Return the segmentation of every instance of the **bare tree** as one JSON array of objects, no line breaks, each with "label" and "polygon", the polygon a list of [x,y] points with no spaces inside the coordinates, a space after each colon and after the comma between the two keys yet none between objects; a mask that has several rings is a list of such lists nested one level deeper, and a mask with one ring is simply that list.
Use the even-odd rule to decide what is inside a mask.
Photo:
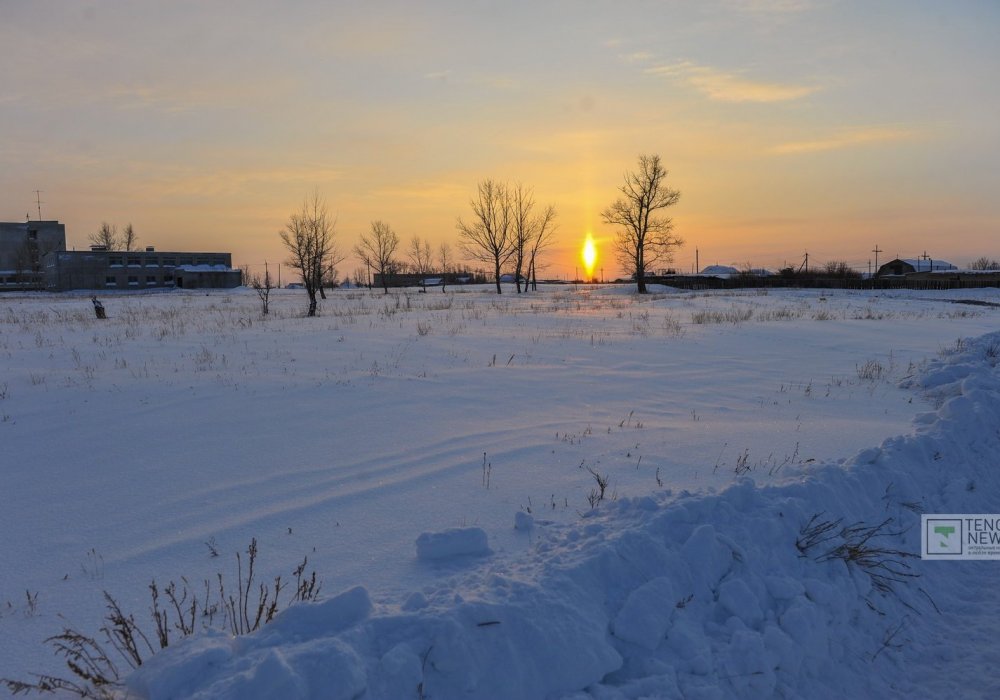
[{"label": "bare tree", "polygon": [[987,257],[983,256],[969,264],[969,270],[987,271],[996,270],[1000,270],[1000,262],[991,259]]},{"label": "bare tree", "polygon": [[852,269],[846,261],[827,261],[823,269],[824,273],[831,276],[842,277],[846,278],[851,277],[860,277],[860,273]]},{"label": "bare tree", "polygon": [[556,209],[550,205],[533,220],[533,236],[529,239],[528,260],[528,277],[533,291],[537,291],[537,259],[542,251],[551,244],[555,227],[554,220],[556,216]]},{"label": "bare tree", "polygon": [[[534,206],[534,199],[532,190],[520,183],[509,188],[509,194],[511,210],[511,242],[513,249],[512,257],[514,266],[514,274],[517,293],[521,293],[521,282],[529,249],[529,242],[533,237],[533,223],[532,210]],[[527,283],[524,290],[527,291]]]},{"label": "bare tree", "polygon": [[315,316],[317,305],[316,293],[321,292],[324,279],[343,258],[338,254],[334,240],[335,223],[330,219],[325,202],[315,192],[311,199],[305,200],[299,213],[292,214],[284,230],[279,232],[282,241],[291,255],[287,263],[300,273],[309,299],[308,316]]},{"label": "bare tree", "polygon": [[646,271],[658,263],[669,263],[672,259],[673,251],[684,242],[673,233],[673,221],[668,217],[657,217],[656,213],[676,204],[681,192],[668,187],[665,182],[668,172],[664,168],[658,155],[639,155],[638,171],[626,173],[620,190],[623,196],[603,211],[602,216],[605,223],[619,227],[613,246],[621,265],[635,277],[638,293],[647,293],[645,279]]},{"label": "bare tree", "polygon": [[467,224],[459,217],[457,224],[463,253],[470,258],[492,265],[497,293],[502,294],[500,280],[502,267],[506,264],[513,252],[511,230],[511,206],[507,185],[491,179],[487,179],[479,182],[477,198],[470,201],[475,221]]},{"label": "bare tree", "polygon": [[266,316],[269,312],[269,297],[270,293],[273,288],[272,279],[269,273],[268,265],[265,261],[265,271],[263,277],[259,273],[249,274],[249,268],[248,267],[246,273],[250,284],[256,292],[262,304],[262,315]]},{"label": "bare tree", "polygon": [[420,236],[414,236],[411,240],[408,255],[413,272],[421,277],[421,288],[426,291],[425,279],[433,264],[432,259],[432,252],[430,242],[426,240],[421,240]]},{"label": "bare tree", "polygon": [[398,236],[387,223],[380,221],[372,221],[370,233],[361,235],[359,244],[354,247],[354,253],[369,269],[374,271],[381,276],[384,293],[388,294],[388,279],[390,272],[394,269],[393,258],[399,244]]},{"label": "bare tree", "polygon": [[128,223],[123,230],[120,240],[123,251],[129,252],[137,249],[138,236],[134,231],[132,224]]},{"label": "bare tree", "polygon": [[98,231],[89,235],[88,240],[95,246],[102,246],[108,251],[119,250],[121,245],[120,243],[121,239],[118,234],[116,225],[109,224],[103,221]]},{"label": "bare tree", "polygon": [[451,248],[448,242],[441,242],[439,249],[439,262],[442,274],[442,291],[445,291],[447,280],[447,276],[453,263],[452,259]]}]

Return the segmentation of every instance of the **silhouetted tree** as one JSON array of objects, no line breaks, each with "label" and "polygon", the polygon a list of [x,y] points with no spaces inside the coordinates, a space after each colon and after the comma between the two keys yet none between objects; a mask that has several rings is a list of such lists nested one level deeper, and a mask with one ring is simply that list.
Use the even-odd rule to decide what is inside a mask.
[{"label": "silhouetted tree", "polygon": [[540,254],[552,241],[552,236],[555,230],[554,220],[557,215],[554,207],[550,205],[532,220],[532,229],[528,241],[528,261],[526,287],[529,280],[533,291],[537,291],[537,260]]},{"label": "silhouetted tree", "polygon": [[279,232],[282,241],[291,255],[287,263],[300,273],[309,299],[308,316],[316,316],[317,301],[316,296],[321,290],[324,278],[342,259],[338,254],[334,240],[334,223],[329,217],[325,203],[319,196],[317,192],[311,198],[304,201],[301,211],[291,215],[285,229]]},{"label": "silhouetted tree", "polygon": [[388,276],[394,268],[393,257],[399,244],[398,236],[387,223],[377,220],[371,222],[371,231],[366,234],[361,234],[360,241],[354,248],[354,253],[370,270],[374,270],[381,277],[384,293],[388,293]]},{"label": "silhouetted tree", "polygon": [[668,187],[665,182],[668,172],[664,168],[658,155],[639,155],[637,171],[626,173],[620,190],[623,196],[603,211],[602,216],[605,223],[619,227],[613,245],[620,264],[635,277],[638,293],[647,293],[645,279],[646,271],[659,264],[671,262],[674,250],[683,244],[682,240],[673,234],[673,221],[668,217],[657,217],[656,213],[676,204],[681,192]]},{"label": "silhouetted tree", "polygon": [[507,263],[513,253],[511,229],[511,203],[506,184],[490,179],[479,182],[477,196],[469,202],[473,212],[474,220],[468,224],[459,218],[457,222],[463,253],[469,258],[490,264],[493,270],[497,293],[502,294],[500,280],[502,267]]},{"label": "silhouetted tree", "polygon": [[120,249],[120,239],[116,226],[103,221],[97,232],[89,235],[88,240],[95,246],[101,246],[110,251]]},{"label": "silhouetted tree", "polygon": [[120,241],[121,241],[122,249],[127,252],[132,251],[137,249],[137,245],[138,237],[133,228],[132,224],[128,223],[123,230]]},{"label": "silhouetted tree", "polygon": [[987,257],[983,256],[969,264],[969,270],[978,270],[982,271],[993,270],[1000,270],[1000,261],[990,259]]},{"label": "silhouetted tree", "polygon": [[273,286],[267,263],[265,261],[265,271],[263,277],[259,273],[249,274],[249,269],[246,270],[249,275],[249,283],[256,292],[262,304],[262,315],[266,316],[269,312],[269,296]]},{"label": "silhouetted tree", "polygon": [[421,276],[421,288],[426,290],[425,281],[425,276],[430,270],[432,266],[432,253],[429,241],[423,240],[418,236],[415,236],[411,239],[408,254],[410,261],[412,272]]},{"label": "silhouetted tree", "polygon": [[442,274],[442,290],[444,293],[447,283],[447,276],[449,273],[453,263],[451,255],[451,248],[448,242],[441,242],[439,249],[439,262]]}]

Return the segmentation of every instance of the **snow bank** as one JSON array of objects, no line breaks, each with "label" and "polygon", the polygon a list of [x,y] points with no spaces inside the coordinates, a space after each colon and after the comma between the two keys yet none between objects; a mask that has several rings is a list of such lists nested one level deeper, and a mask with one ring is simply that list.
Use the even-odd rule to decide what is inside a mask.
[{"label": "snow bank", "polygon": [[[127,679],[129,691],[151,698],[512,698],[941,697],[991,697],[1000,690],[994,674],[981,672],[1000,663],[994,644],[981,644],[1000,621],[1000,608],[991,598],[996,562],[931,562],[885,554],[901,563],[887,582],[871,575],[885,572],[818,556],[830,547],[803,547],[803,535],[811,519],[875,525],[892,518],[886,530],[899,534],[875,540],[882,547],[918,554],[920,513],[1000,512],[996,457],[1000,452],[1000,377],[995,365],[1000,333],[966,343],[954,354],[931,362],[908,386],[932,395],[937,409],[918,418],[913,435],[893,438],[842,463],[804,467],[779,486],[758,487],[747,479],[717,495],[670,494],[606,502],[571,526],[535,522],[529,533],[536,543],[529,557],[462,561],[468,572],[413,593],[402,607],[390,601],[372,602],[365,588],[355,588],[326,601],[292,607],[261,632],[238,640],[216,634],[200,635],[163,651]],[[417,559],[438,561],[487,552],[485,536],[473,529],[420,535]]]}]

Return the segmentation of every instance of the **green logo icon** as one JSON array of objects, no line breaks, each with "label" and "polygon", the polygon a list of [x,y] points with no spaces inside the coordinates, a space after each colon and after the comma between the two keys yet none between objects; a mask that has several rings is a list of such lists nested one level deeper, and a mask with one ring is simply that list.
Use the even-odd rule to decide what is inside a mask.
[{"label": "green logo icon", "polygon": [[942,548],[948,548],[949,546],[947,539],[955,532],[956,528],[953,526],[942,526],[934,526],[934,533],[943,537],[939,542],[939,546]]}]

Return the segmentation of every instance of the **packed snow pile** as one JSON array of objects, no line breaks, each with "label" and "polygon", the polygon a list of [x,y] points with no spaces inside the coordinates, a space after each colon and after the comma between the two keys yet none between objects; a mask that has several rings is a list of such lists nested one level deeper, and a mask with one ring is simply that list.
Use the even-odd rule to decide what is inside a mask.
[{"label": "packed snow pile", "polygon": [[930,396],[934,409],[917,417],[913,434],[890,439],[843,462],[807,464],[789,469],[783,482],[759,487],[747,478],[717,494],[661,493],[605,501],[574,524],[519,517],[518,528],[533,544],[521,557],[494,556],[478,528],[420,535],[418,566],[452,565],[446,576],[397,600],[377,600],[361,586],[320,601],[290,607],[258,633],[239,638],[209,632],[179,642],[154,657],[126,680],[129,692],[155,700],[174,698],[706,698],[1000,697],[1000,651],[993,640],[1000,613],[994,594],[999,562],[927,562],[920,560],[920,513],[1000,513],[1000,373],[997,368],[1000,333],[965,342],[905,381],[909,389]]}]

